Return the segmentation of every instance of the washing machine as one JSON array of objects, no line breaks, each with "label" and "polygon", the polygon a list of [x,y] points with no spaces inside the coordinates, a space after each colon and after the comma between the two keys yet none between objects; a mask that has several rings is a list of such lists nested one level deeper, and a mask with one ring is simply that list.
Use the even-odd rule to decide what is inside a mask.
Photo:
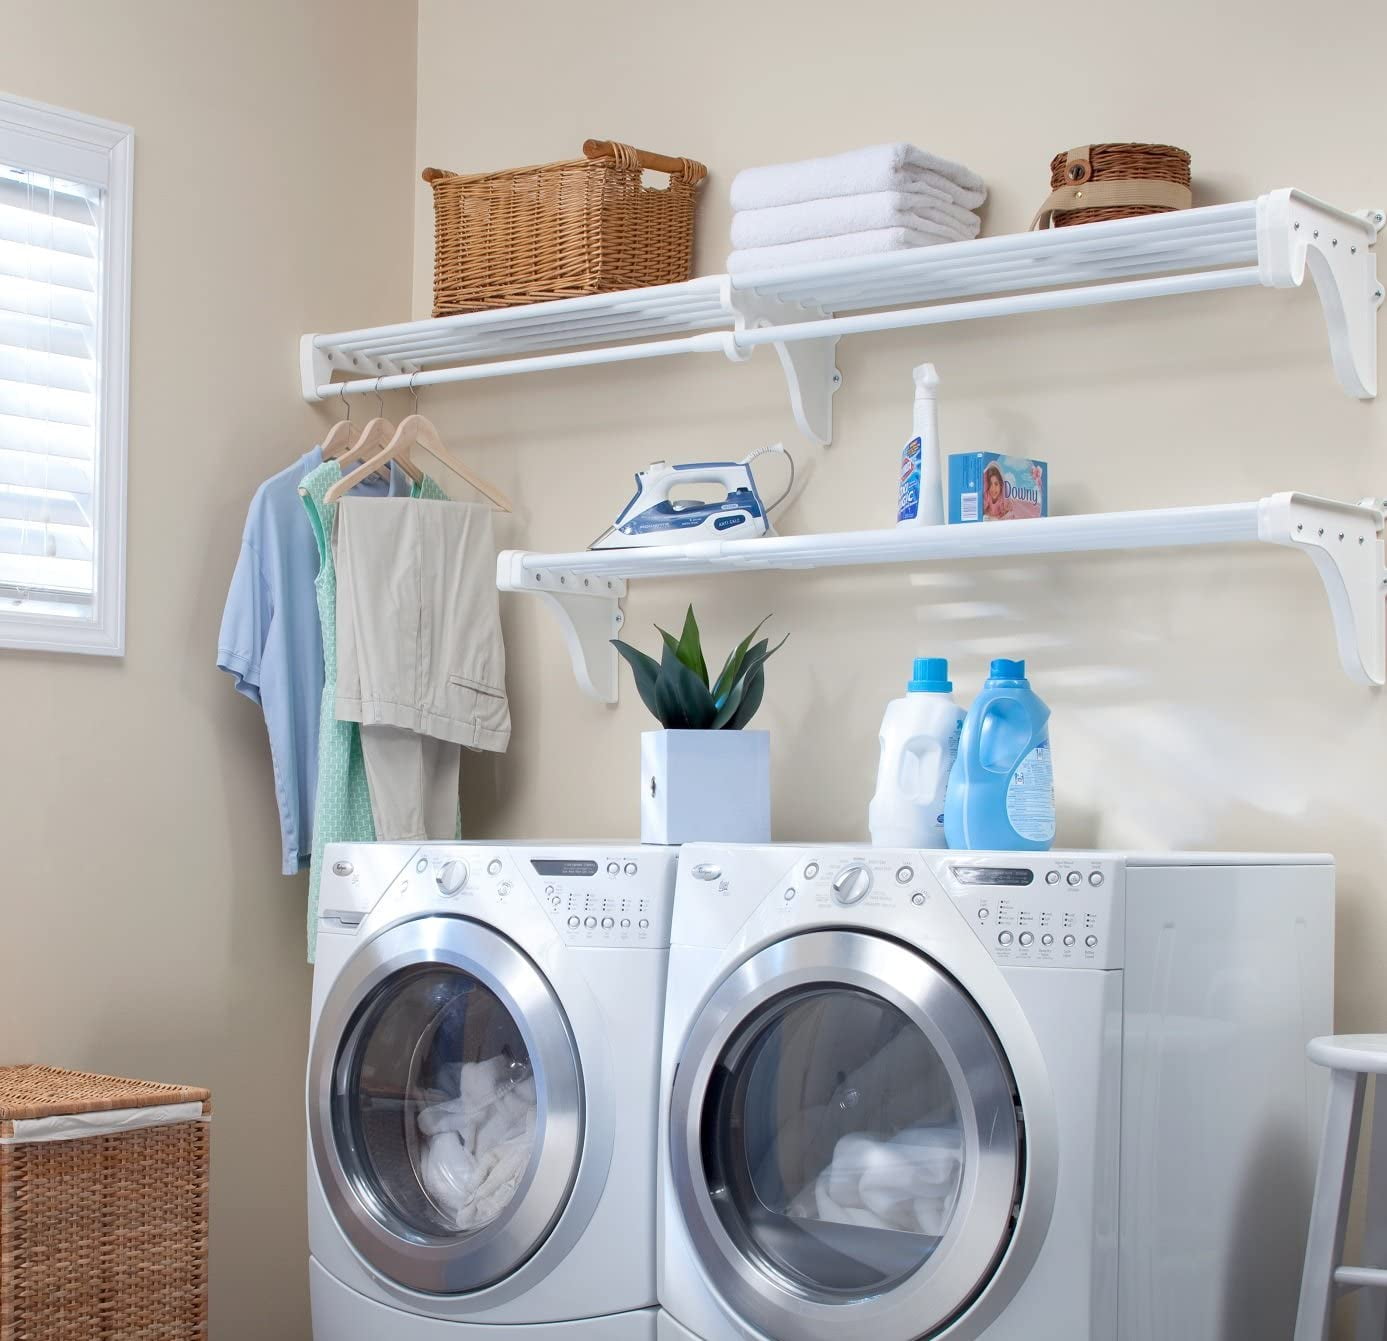
[{"label": "washing machine", "polygon": [[651,1341],[654,1336],[654,1221],[659,1050],[675,867],[675,849],[610,844],[377,844],[328,846],[321,892],[308,1079],[310,1285],[314,1341],[550,1341]]},{"label": "washing machine", "polygon": [[820,846],[693,847],[680,852],[662,1063],[659,1335],[663,1341],[839,1341],[846,1337],[885,1341],[1271,1341],[1291,1333],[1325,1089],[1304,1044],[1331,1029],[1334,869],[1328,857],[1202,854],[917,852]]}]

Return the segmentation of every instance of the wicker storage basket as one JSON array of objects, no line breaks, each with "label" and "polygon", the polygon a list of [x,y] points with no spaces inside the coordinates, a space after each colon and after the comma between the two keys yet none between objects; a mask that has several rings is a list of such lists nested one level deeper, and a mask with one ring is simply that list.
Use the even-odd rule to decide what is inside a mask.
[{"label": "wicker storage basket", "polygon": [[1036,220],[1060,226],[1131,217],[1190,207],[1190,155],[1183,149],[1163,144],[1105,143],[1079,147],[1053,156],[1050,167],[1051,193]]},{"label": "wicker storage basket", "polygon": [[0,1341],[180,1341],[206,1337],[209,1091],[37,1066],[0,1067]]},{"label": "wicker storage basket", "polygon": [[[430,168],[422,176],[432,186],[435,208],[434,316],[440,316],[682,281],[690,277],[696,187],[707,174],[702,163],[640,151],[614,142],[590,140],[584,144],[584,158],[493,173],[465,176]],[[645,168],[670,174],[666,188],[650,188],[641,183]]]}]

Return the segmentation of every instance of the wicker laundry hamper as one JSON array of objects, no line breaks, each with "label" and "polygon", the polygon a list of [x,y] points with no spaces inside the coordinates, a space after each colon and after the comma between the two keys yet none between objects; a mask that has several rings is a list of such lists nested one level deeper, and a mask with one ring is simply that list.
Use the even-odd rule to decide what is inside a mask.
[{"label": "wicker laundry hamper", "polygon": [[182,1341],[206,1337],[208,1170],[210,1097],[208,1091],[32,1065],[0,1067],[0,1341]]},{"label": "wicker laundry hamper", "polygon": [[1038,211],[1031,227],[1055,226],[1059,227],[1138,216],[1190,207],[1191,160],[1188,152],[1172,145],[1121,142],[1084,145],[1053,156],[1050,167],[1051,194]]},{"label": "wicker laundry hamper", "polygon": [[[637,150],[616,142],[587,140],[583,158],[486,174],[464,175],[428,168],[422,174],[433,190],[435,209],[434,316],[448,315],[683,281],[690,277],[696,188],[708,172],[701,163]],[[666,188],[646,187],[641,180],[645,169],[670,174]]]}]

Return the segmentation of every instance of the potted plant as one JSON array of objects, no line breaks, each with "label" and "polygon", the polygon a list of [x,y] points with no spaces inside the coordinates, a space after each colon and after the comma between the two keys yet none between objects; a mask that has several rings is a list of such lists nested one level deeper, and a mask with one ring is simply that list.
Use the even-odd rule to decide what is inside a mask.
[{"label": "potted plant", "polygon": [[783,644],[757,638],[764,619],[731,651],[716,679],[710,679],[693,606],[688,608],[680,637],[658,628],[663,644],[659,660],[618,639],[612,642],[630,666],[642,701],[664,728],[642,733],[641,839],[648,844],[676,844],[694,841],[769,842],[770,836],[769,733],[744,729],[762,704],[765,663]]}]

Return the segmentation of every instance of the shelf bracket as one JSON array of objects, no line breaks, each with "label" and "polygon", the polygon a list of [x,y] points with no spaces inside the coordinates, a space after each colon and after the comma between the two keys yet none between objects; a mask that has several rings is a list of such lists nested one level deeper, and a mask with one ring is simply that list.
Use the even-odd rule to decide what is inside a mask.
[{"label": "shelf bracket", "polygon": [[[795,422],[804,435],[819,445],[828,446],[832,440],[832,400],[843,380],[835,364],[837,336],[791,342],[776,341],[773,345],[784,372]],[[748,360],[753,350],[738,345],[737,334],[745,330],[777,327],[824,319],[829,313],[813,307],[787,304],[747,291],[738,291],[723,277],[723,305],[736,319],[735,329],[724,338],[727,357],[736,363]]]},{"label": "shelf bracket", "polygon": [[1257,220],[1259,264],[1263,284],[1274,287],[1300,287],[1308,271],[1313,280],[1325,315],[1333,366],[1340,383],[1348,393],[1360,399],[1373,399],[1377,390],[1377,312],[1384,299],[1384,288],[1377,275],[1373,245],[1386,217],[1382,210],[1369,210],[1356,215],[1340,211],[1296,190],[1282,189],[1259,197]]},{"label": "shelf bracket", "polygon": [[610,642],[619,632],[625,619],[620,604],[626,593],[625,579],[575,574],[548,568],[525,570],[522,551],[502,551],[497,559],[497,583],[499,590],[530,593],[541,597],[553,612],[559,624],[580,690],[602,703],[616,704],[618,696],[618,654]]},{"label": "shelf bracket", "polygon": [[328,398],[320,394],[320,389],[330,383],[334,372],[343,371],[358,379],[404,375],[415,370],[415,365],[406,365],[381,357],[345,353],[317,347],[315,334],[306,334],[300,338],[300,362],[301,390],[304,400],[310,403],[317,403]]},{"label": "shelf bracket", "polygon": [[1382,687],[1387,681],[1387,561],[1384,557],[1384,517],[1381,499],[1369,499],[1357,507],[1296,493],[1281,493],[1262,500],[1257,520],[1260,540],[1303,551],[1313,560],[1328,596],[1340,658],[1346,672],[1355,682]]}]

